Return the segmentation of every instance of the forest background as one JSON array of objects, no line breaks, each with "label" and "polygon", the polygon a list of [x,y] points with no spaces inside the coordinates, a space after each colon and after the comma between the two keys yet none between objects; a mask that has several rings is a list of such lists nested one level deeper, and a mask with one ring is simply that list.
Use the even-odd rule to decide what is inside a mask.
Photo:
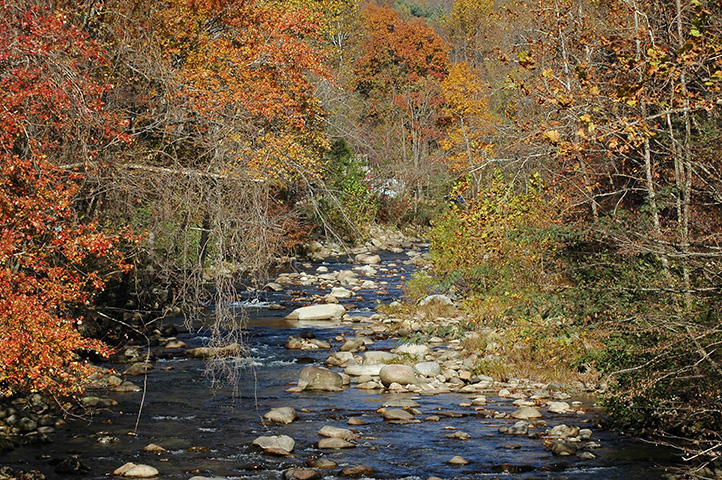
[{"label": "forest background", "polygon": [[[108,0],[102,1],[0,0],[0,388],[6,397],[34,390],[61,396],[79,392],[89,355],[106,354],[129,330],[145,328],[177,307],[188,312],[212,296],[233,295],[234,277],[261,278],[268,267],[314,235],[330,235],[351,242],[362,239],[371,223],[429,227],[433,269],[411,281],[408,302],[425,293],[452,289],[461,295],[470,330],[493,327],[504,333],[521,366],[537,365],[530,376],[596,375],[609,383],[606,403],[617,427],[695,447],[701,460],[716,459],[722,448],[721,204],[722,198],[720,91],[722,84],[722,3],[712,0],[426,0],[367,1],[341,0]],[[235,316],[218,310],[218,326],[234,326]],[[489,374],[514,374],[505,365],[482,365]]]}]

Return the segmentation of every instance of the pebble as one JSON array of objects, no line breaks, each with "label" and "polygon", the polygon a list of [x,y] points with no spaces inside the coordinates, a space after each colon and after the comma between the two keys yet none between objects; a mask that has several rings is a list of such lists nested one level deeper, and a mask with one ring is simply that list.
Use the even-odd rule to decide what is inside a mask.
[{"label": "pebble", "polygon": [[466,465],[470,463],[470,462],[461,456],[453,456],[447,463],[454,465]]}]

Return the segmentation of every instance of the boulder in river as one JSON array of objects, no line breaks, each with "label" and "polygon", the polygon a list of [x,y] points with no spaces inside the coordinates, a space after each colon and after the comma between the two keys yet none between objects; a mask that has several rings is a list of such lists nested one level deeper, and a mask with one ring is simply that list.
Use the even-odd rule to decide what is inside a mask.
[{"label": "boulder in river", "polygon": [[291,437],[284,435],[280,435],[276,436],[262,436],[255,439],[251,445],[261,448],[265,452],[280,455],[287,455],[291,453],[295,447],[295,442]]},{"label": "boulder in river", "polygon": [[112,474],[130,478],[151,478],[159,475],[158,470],[151,466],[140,464],[135,464],[131,462],[128,462],[114,471]]},{"label": "boulder in river", "polygon": [[362,363],[365,365],[369,365],[386,364],[394,360],[397,356],[392,353],[384,351],[368,351],[363,353],[362,358]]},{"label": "boulder in river", "polygon": [[239,343],[234,343],[229,345],[221,347],[200,347],[187,350],[184,354],[186,357],[203,359],[212,358],[217,358],[237,356],[243,354],[243,348]]},{"label": "boulder in river", "polygon": [[321,474],[315,470],[308,468],[290,468],[284,472],[283,477],[287,480],[315,480],[321,478]]},{"label": "boulder in river", "polygon": [[299,308],[290,313],[286,318],[290,320],[306,321],[313,320],[327,320],[336,321],[341,319],[346,312],[346,308],[339,304],[325,304],[321,305],[315,305]]},{"label": "boulder in river", "polygon": [[381,263],[381,259],[379,255],[373,254],[362,254],[355,255],[354,262],[366,265],[375,265]]},{"label": "boulder in river", "polygon": [[264,415],[264,418],[271,421],[275,423],[288,424],[299,418],[299,416],[295,409],[291,407],[282,407],[278,408],[274,408],[272,409]]},{"label": "boulder in river", "polygon": [[344,370],[347,375],[358,377],[363,376],[378,376],[380,372],[384,365],[350,365]]},{"label": "boulder in river", "polygon": [[123,373],[123,375],[130,376],[138,376],[146,374],[150,370],[154,368],[153,365],[147,362],[137,362],[132,365],[126,369]]},{"label": "boulder in river", "polygon": [[557,401],[547,403],[548,410],[553,413],[563,414],[573,410],[567,402]]},{"label": "boulder in river", "polygon": [[425,345],[409,344],[403,344],[395,349],[395,353],[400,355],[403,354],[408,355],[419,360],[424,360],[426,356],[430,353],[429,347]]},{"label": "boulder in river", "polygon": [[398,365],[393,364],[384,366],[379,370],[379,375],[382,382],[387,387],[393,383],[398,383],[402,385],[407,385],[416,383],[417,379],[413,368],[407,365]]},{"label": "boulder in river", "polygon": [[383,412],[383,416],[385,420],[394,421],[409,422],[414,420],[416,418],[412,414],[405,410],[401,409],[388,409]]},{"label": "boulder in river", "polygon": [[327,426],[322,427],[320,431],[318,432],[320,436],[331,438],[338,438],[343,439],[349,441],[353,441],[356,437],[354,433],[351,430],[327,425]]},{"label": "boulder in river", "polygon": [[525,420],[537,418],[541,418],[542,414],[539,411],[532,407],[523,407],[513,412],[510,416],[513,418],[521,420]]},{"label": "boulder in river", "polygon": [[357,466],[349,467],[342,469],[341,476],[347,477],[351,477],[368,476],[372,475],[376,472],[372,467],[364,465],[359,465]]},{"label": "boulder in river", "polygon": [[415,364],[413,368],[416,374],[425,377],[434,377],[441,374],[441,365],[437,362],[434,361],[430,362],[422,362]]},{"label": "boulder in river", "polygon": [[353,443],[341,438],[324,438],[318,441],[318,449],[339,449],[354,448],[356,445]]},{"label": "boulder in river", "polygon": [[354,294],[353,292],[345,288],[341,287],[336,287],[331,290],[331,295],[338,299],[347,299],[351,298]]},{"label": "boulder in river", "polygon": [[304,368],[301,372],[298,383],[298,387],[303,390],[341,391],[343,389],[344,379],[342,375],[322,367],[313,366],[309,366]]}]

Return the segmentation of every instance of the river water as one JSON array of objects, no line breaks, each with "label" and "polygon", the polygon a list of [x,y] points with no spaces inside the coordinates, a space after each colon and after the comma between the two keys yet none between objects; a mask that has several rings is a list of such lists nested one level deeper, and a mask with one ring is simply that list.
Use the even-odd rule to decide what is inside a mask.
[{"label": "river water", "polygon": [[[593,441],[602,446],[594,450],[597,459],[583,460],[576,457],[554,457],[538,439],[498,434],[499,426],[513,424],[514,420],[478,418],[471,409],[458,406],[471,398],[464,394],[447,394],[417,397],[410,394],[374,393],[353,388],[338,393],[324,392],[285,393],[308,363],[320,365],[331,352],[324,350],[288,350],[283,347],[288,337],[299,333],[298,327],[280,319],[294,307],[292,296],[329,292],[298,286],[281,293],[265,293],[243,305],[250,321],[243,337],[251,352],[251,358],[227,360],[241,367],[238,381],[214,383],[204,361],[175,356],[158,360],[146,378],[136,377],[129,379],[145,388],[145,392],[110,394],[119,404],[87,418],[70,419],[53,434],[54,443],[39,446],[23,447],[1,454],[0,463],[19,469],[38,470],[50,478],[101,479],[126,462],[147,464],[159,469],[161,479],[188,479],[193,476],[259,479],[279,479],[288,467],[304,466],[308,458],[323,457],[335,461],[340,467],[322,472],[327,478],[334,478],[345,466],[366,465],[373,467],[379,479],[425,479],[431,476],[466,480],[501,478],[540,479],[658,479],[669,460],[667,451],[604,431],[597,426],[599,413],[592,409],[585,415],[558,415],[546,419],[550,427],[561,423],[593,429]],[[385,252],[377,281],[389,282],[382,290],[359,292],[363,298],[350,300],[357,306],[352,315],[369,315],[377,301],[389,302],[402,296],[399,285],[416,267],[401,264],[406,256]],[[355,448],[336,451],[317,450],[318,431],[325,425],[347,428],[348,417],[361,417],[369,424],[353,427],[358,437]],[[414,398],[420,405],[420,419],[437,415],[441,420],[401,425],[386,423],[376,411],[391,398]],[[252,451],[248,447],[258,435],[290,435],[297,443],[291,457],[276,457]],[[289,425],[266,424],[262,417],[269,409],[288,405],[300,412],[300,419]],[[55,475],[53,461],[74,456],[90,468],[91,472],[76,477]],[[304,324],[318,338],[333,343],[338,335],[354,335],[350,325]],[[204,329],[179,333],[178,337],[192,347],[203,346],[207,333]],[[511,399],[489,397],[488,408],[503,412],[516,410]],[[143,447],[153,442],[169,450],[161,455],[142,453]],[[472,436],[466,441],[445,438],[457,428]],[[389,349],[398,343],[393,340],[380,340],[370,349]],[[471,462],[463,466],[452,466],[446,462],[457,454]],[[353,266],[335,261],[324,263],[331,270],[349,269]],[[269,302],[286,304],[290,309],[280,312],[266,309]],[[118,437],[116,443],[98,443],[99,437]],[[319,264],[313,264],[306,270],[312,273]]]}]

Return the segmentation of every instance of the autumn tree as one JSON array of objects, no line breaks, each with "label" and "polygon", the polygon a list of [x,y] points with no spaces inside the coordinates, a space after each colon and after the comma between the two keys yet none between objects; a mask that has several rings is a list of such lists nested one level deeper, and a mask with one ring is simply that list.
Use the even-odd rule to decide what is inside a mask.
[{"label": "autumn tree", "polygon": [[34,391],[57,395],[73,394],[81,389],[89,370],[81,355],[91,351],[104,354],[109,351],[101,341],[84,339],[78,331],[95,293],[103,289],[108,271],[127,272],[130,267],[117,248],[123,237],[77,214],[81,178],[58,168],[55,163],[92,161],[106,144],[120,138],[112,117],[102,114],[101,96],[109,89],[90,75],[95,65],[106,61],[103,50],[69,21],[67,16],[43,3],[9,0],[0,2],[0,89],[4,102],[0,117],[0,395]]},{"label": "autumn tree", "polygon": [[470,186],[473,197],[481,189],[484,174],[491,170],[493,149],[493,136],[499,123],[489,106],[489,93],[477,70],[466,63],[457,63],[452,66],[448,76],[442,84],[448,118],[445,138],[440,143],[446,154],[446,161],[452,174],[458,178],[466,176],[473,180]]},{"label": "autumn tree", "polygon": [[517,128],[523,149],[516,150],[524,165],[545,170],[550,185],[568,202],[564,218],[576,233],[567,239],[566,261],[575,286],[567,316],[606,332],[606,346],[599,363],[616,383],[617,390],[610,401],[621,424],[718,441],[715,427],[690,429],[690,425],[719,426],[722,421],[716,395],[721,360],[717,352],[721,336],[717,317],[720,282],[718,273],[719,197],[718,159],[709,154],[708,141],[719,136],[719,6],[715,3],[648,1],[629,2],[540,1],[524,7],[527,29],[517,33],[522,40],[499,54],[517,67],[506,79],[516,90],[505,112]]},{"label": "autumn tree", "polygon": [[447,47],[438,35],[421,19],[403,21],[396,12],[388,8],[369,6],[365,13],[365,38],[360,44],[361,50],[354,64],[353,89],[361,95],[366,105],[361,117],[370,141],[358,147],[376,164],[388,166],[388,177],[399,179],[404,187],[418,201],[423,190],[438,169],[439,157],[438,143],[442,136],[439,121],[442,103],[441,83],[448,71]]},{"label": "autumn tree", "polygon": [[[134,295],[126,305],[164,305],[152,292],[169,284],[172,300],[196,302],[208,291],[201,286],[208,281],[220,282],[213,291],[224,292],[231,287],[230,277],[243,269],[256,272],[265,267],[294,236],[295,213],[289,207],[297,198],[285,198],[297,183],[300,191],[315,183],[327,144],[323,131],[323,113],[314,95],[314,79],[326,78],[325,49],[317,32],[322,18],[305,5],[276,2],[201,1],[193,2],[136,2],[113,0],[77,12],[77,20],[111,52],[107,73],[116,87],[105,96],[107,110],[122,118],[133,143],[108,150],[86,171],[89,195],[104,205],[102,212],[109,223],[128,223],[149,234],[143,261],[150,265],[127,286]],[[159,312],[147,312],[151,320]]]}]

